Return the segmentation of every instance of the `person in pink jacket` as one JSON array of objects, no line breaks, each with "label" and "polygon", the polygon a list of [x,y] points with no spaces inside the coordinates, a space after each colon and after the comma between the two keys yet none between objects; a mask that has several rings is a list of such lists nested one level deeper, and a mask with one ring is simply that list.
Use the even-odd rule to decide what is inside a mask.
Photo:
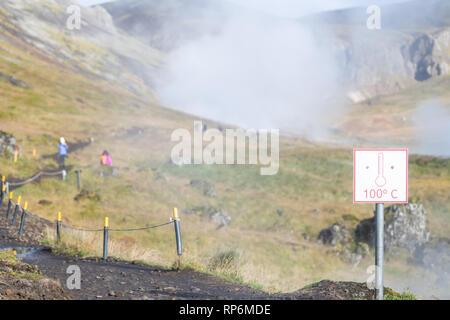
[{"label": "person in pink jacket", "polygon": [[102,154],[101,157],[101,165],[104,166],[112,166],[112,160],[108,152],[108,151],[105,150]]}]

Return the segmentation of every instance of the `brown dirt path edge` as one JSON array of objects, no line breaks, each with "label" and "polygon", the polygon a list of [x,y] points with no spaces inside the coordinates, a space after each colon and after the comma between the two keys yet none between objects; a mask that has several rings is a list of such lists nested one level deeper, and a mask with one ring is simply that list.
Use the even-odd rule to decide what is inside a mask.
[{"label": "brown dirt path edge", "polygon": [[[363,284],[351,282],[336,282],[325,280],[317,283],[295,292],[283,294],[270,294],[242,284],[229,282],[214,276],[189,269],[184,269],[179,271],[133,262],[129,262],[111,258],[105,261],[99,258],[85,258],[53,254],[51,248],[43,248],[44,250],[30,257],[22,258],[23,262],[36,266],[46,277],[57,280],[70,298],[78,300],[173,300],[187,299],[192,300],[269,300],[287,299],[304,300],[317,300],[372,299],[373,293]],[[38,239],[42,238],[42,230],[45,223],[32,219],[28,220],[22,236],[17,237],[18,225],[12,227],[5,217],[5,205],[0,212],[0,248],[25,246],[40,247]],[[79,266],[81,273],[81,289],[68,290],[67,281],[71,275],[66,270],[72,265]]]},{"label": "brown dirt path edge", "polygon": [[182,299],[218,299],[222,300],[233,299],[270,299],[270,295],[247,286],[230,283],[210,275],[200,273],[187,269],[179,271],[128,262],[113,260],[104,261],[96,258],[76,258],[53,255],[49,253],[42,253],[39,259],[24,259],[25,262],[36,265],[44,275],[57,279],[64,287],[69,276],[66,271],[70,265],[77,265],[81,272],[81,290],[67,290],[74,299],[124,299],[128,300],[143,299],[161,300]]}]

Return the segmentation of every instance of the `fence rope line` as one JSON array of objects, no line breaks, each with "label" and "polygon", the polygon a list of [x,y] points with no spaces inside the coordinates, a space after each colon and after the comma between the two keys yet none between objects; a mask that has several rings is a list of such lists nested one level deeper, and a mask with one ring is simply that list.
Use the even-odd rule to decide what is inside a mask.
[{"label": "fence rope line", "polygon": [[[145,227],[127,228],[120,229],[116,228],[109,228],[109,231],[123,232],[138,231],[146,230],[160,227],[174,223],[174,220],[171,220],[171,221],[156,225],[149,226]],[[91,229],[75,226],[73,226],[63,223],[60,225],[66,228],[75,230],[79,231],[94,232],[104,231],[104,228]],[[56,221],[51,221],[41,217],[38,215],[34,213],[27,211],[31,215],[27,216],[32,219],[38,220],[48,224],[56,224]],[[18,204],[13,201],[11,201],[12,207],[13,207]],[[19,211],[23,211],[22,207]]]},{"label": "fence rope line", "polygon": [[52,172],[47,172],[43,171],[39,172],[33,176],[23,181],[15,182],[8,182],[8,185],[12,187],[18,187],[34,181],[38,179],[39,177],[44,176],[55,176],[63,174],[63,172],[66,170],[60,170],[62,171]]},{"label": "fence rope line", "polygon": [[79,227],[67,225],[68,224],[61,223],[61,226],[71,229],[81,231],[94,232],[103,231],[104,229],[105,228],[97,229],[91,229]]},{"label": "fence rope line", "polygon": [[175,221],[170,221],[162,224],[145,227],[139,228],[122,229],[118,229],[110,228],[109,231],[137,231],[151,229],[159,227],[173,223]]},{"label": "fence rope line", "polygon": [[41,172],[38,173],[32,177],[26,180],[19,182],[12,183],[14,182],[8,182],[8,185],[12,187],[16,187],[24,185],[28,183],[30,183],[34,181],[40,177],[41,176]]},{"label": "fence rope line", "polygon": [[[174,223],[174,220],[171,219],[171,221],[160,224],[149,226],[144,227],[126,228],[107,228],[111,231],[122,232],[139,231],[151,229],[160,227]],[[76,226],[72,226],[61,222],[61,226],[70,229],[81,231],[91,232],[95,232],[104,231],[104,228],[90,229]],[[56,224],[56,221],[51,221],[41,217],[38,215],[27,210],[28,213],[30,213],[29,218],[37,220],[49,224]],[[18,203],[16,203],[12,200],[7,200],[11,202],[11,207],[15,207]],[[24,208],[21,208],[19,203],[19,209],[22,213]]]}]

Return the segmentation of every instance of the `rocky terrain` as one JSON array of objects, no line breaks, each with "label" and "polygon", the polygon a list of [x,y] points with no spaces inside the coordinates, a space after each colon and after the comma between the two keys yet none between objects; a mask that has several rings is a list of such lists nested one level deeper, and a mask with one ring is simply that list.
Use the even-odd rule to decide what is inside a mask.
[{"label": "rocky terrain", "polygon": [[37,267],[24,263],[14,256],[12,251],[0,252],[0,300],[66,300],[70,298],[64,291],[59,282],[56,281],[43,276],[39,269]]},{"label": "rocky terrain", "polygon": [[[427,225],[427,213],[421,202],[413,202],[403,205],[393,205],[385,208],[384,244],[386,253],[390,253],[394,254],[400,248],[404,248],[408,250],[410,254],[409,262],[413,265],[419,265],[437,275],[437,280],[443,287],[450,286],[450,245],[450,240],[447,238],[436,238],[431,235]],[[357,226],[353,230],[344,223],[336,223],[320,231],[318,235],[318,241],[325,245],[337,248],[337,254],[341,256],[344,260],[356,266],[360,263],[361,259],[369,255],[374,248],[376,233],[375,217],[357,222]]]},{"label": "rocky terrain", "polygon": [[[108,80],[125,88],[135,95],[143,95],[151,91],[150,86],[153,81],[152,75],[161,62],[161,56],[157,50],[146,45],[142,42],[134,39],[115,27],[111,17],[104,8],[99,6],[92,8],[81,7],[81,29],[68,28],[69,15],[66,10],[76,2],[68,0],[44,0],[40,1],[18,0],[5,0],[0,3],[0,40],[8,42],[51,64],[55,67],[64,69],[68,72],[78,72],[85,76]],[[16,55],[11,57],[12,51],[0,45],[0,57],[4,57],[24,66],[30,63],[25,57]],[[19,85],[25,84],[16,80],[10,75],[3,76]],[[126,40],[127,46],[122,45]]]},{"label": "rocky terrain", "polygon": [[[359,102],[383,94],[393,93],[409,87],[418,82],[450,73],[450,22],[447,17],[450,16],[450,4],[444,0],[423,1],[417,0],[398,5],[381,6],[382,18],[382,28],[378,30],[368,30],[365,25],[368,18],[365,7],[332,11],[299,19],[298,23],[303,24],[316,30],[315,35],[325,47],[331,51],[341,72],[341,77],[347,88],[347,97],[353,102]],[[184,2],[179,0],[165,1],[128,0],[108,3],[103,5],[112,16],[117,26],[126,32],[145,41],[150,45],[166,52],[205,36],[213,36],[221,31],[231,15],[236,12],[264,16],[261,12],[250,12],[245,8],[233,3],[221,2],[212,4],[202,0]],[[267,15],[264,19],[275,19]]]}]

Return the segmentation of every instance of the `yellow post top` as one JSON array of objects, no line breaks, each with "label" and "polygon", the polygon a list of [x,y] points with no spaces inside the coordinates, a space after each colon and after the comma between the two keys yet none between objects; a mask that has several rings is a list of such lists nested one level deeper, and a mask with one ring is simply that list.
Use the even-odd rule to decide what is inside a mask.
[{"label": "yellow post top", "polygon": [[13,197],[13,192],[10,192],[9,197],[9,199],[12,199]]},{"label": "yellow post top", "polygon": [[17,199],[17,204],[21,205],[20,204],[21,200],[21,196],[19,195]]},{"label": "yellow post top", "polygon": [[2,182],[5,182],[6,178],[5,176],[2,176]]},{"label": "yellow post top", "polygon": [[61,212],[58,212],[57,215],[57,220],[60,221],[62,220]]},{"label": "yellow post top", "polygon": [[104,227],[105,225],[105,227],[109,227],[109,218],[107,217],[105,217]]},{"label": "yellow post top", "polygon": [[25,202],[24,205],[23,209],[26,210],[27,210],[28,206],[28,202]]},{"label": "yellow post top", "polygon": [[178,219],[178,210],[175,206],[173,209],[173,217],[174,219]]}]

